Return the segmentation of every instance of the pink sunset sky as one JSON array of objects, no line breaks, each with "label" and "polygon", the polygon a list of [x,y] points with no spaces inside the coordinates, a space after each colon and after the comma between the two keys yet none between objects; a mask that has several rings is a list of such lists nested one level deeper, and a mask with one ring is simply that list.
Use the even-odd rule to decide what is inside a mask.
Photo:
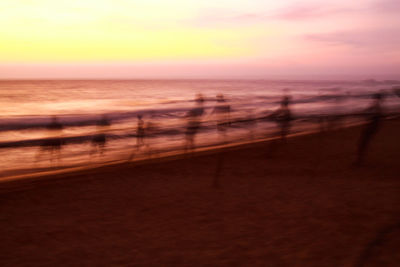
[{"label": "pink sunset sky", "polygon": [[240,1],[236,0],[204,1],[192,0],[93,0],[81,1],[59,0],[2,0],[0,6],[2,13],[0,17],[0,79],[27,79],[56,78],[89,79],[172,78],[329,78],[377,78],[396,79],[400,77],[400,0],[360,0],[356,1],[340,0],[303,1],[283,0],[279,1],[259,0]]}]

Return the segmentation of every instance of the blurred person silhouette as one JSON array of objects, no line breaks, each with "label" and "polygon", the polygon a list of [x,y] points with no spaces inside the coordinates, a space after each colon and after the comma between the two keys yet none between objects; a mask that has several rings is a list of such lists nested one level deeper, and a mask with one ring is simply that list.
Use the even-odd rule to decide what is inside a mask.
[{"label": "blurred person silhouette", "polygon": [[[276,122],[279,128],[280,142],[286,143],[286,137],[290,130],[291,124],[291,122],[293,118],[289,107],[290,101],[290,96],[286,95],[284,95],[280,103],[280,107],[275,111],[266,117]],[[279,145],[278,144],[278,140],[272,140],[268,145],[266,157],[273,157],[276,153]]]},{"label": "blurred person silhouette", "polygon": [[48,137],[41,145],[39,150],[36,156],[36,162],[39,161],[43,154],[46,151],[50,153],[50,161],[52,162],[54,158],[55,153],[56,155],[58,163],[61,159],[61,149],[63,142],[61,138],[63,127],[61,123],[59,123],[57,116],[53,116],[50,123],[46,126]]},{"label": "blurred person silhouette", "polygon": [[231,106],[228,104],[226,100],[222,94],[218,94],[216,97],[217,101],[217,103],[213,110],[211,114],[216,114],[217,128],[219,135],[220,136],[224,138],[225,141],[227,133],[227,128],[229,127],[231,122],[230,119]]},{"label": "blurred person silhouette", "polygon": [[195,136],[197,133],[201,125],[201,118],[204,112],[204,108],[203,105],[204,99],[202,95],[198,94],[195,101],[197,106],[189,111],[185,116],[187,120],[187,126],[185,134],[186,143],[185,144],[185,152],[192,151],[194,150],[195,146]]},{"label": "blurred person silhouette", "polygon": [[293,119],[291,111],[289,107],[291,97],[286,95],[282,98],[280,105],[280,108],[279,108],[274,112],[270,115],[276,122],[278,125],[280,129],[280,136],[282,141],[286,142],[286,137],[289,132],[290,132],[291,122]]},{"label": "blurred person silhouette", "polygon": [[97,129],[97,134],[93,136],[92,141],[92,149],[90,153],[90,156],[94,155],[93,154],[97,153],[102,156],[105,150],[106,142],[107,140],[105,132],[106,132],[111,124],[109,120],[107,119],[106,115],[103,115],[96,125]]},{"label": "blurred person silhouette", "polygon": [[137,141],[136,146],[137,150],[140,150],[141,147],[145,145],[145,139],[144,141],[145,135],[145,126],[144,122],[142,118],[142,115],[137,115],[137,124],[136,133]]},{"label": "blurred person silhouette", "polygon": [[246,122],[245,123],[247,130],[248,128],[249,133],[249,137],[252,141],[255,137],[255,130],[257,123],[256,117],[254,115],[252,110],[248,110],[247,113],[247,115],[245,119]]},{"label": "blurred person silhouette", "polygon": [[373,102],[370,107],[365,110],[365,117],[367,122],[361,134],[358,142],[357,159],[354,165],[359,165],[363,163],[365,159],[367,150],[372,139],[377,133],[380,127],[383,115],[382,107],[383,93],[376,93],[372,95]]},{"label": "blurred person silhouette", "polygon": [[[143,117],[141,114],[138,114],[137,117],[136,136],[136,146],[129,157],[129,160],[132,160],[135,155],[135,152],[139,151],[141,148],[141,147],[145,146],[149,147],[149,145],[145,143],[145,138],[147,134],[147,127],[150,126],[152,127],[150,123],[145,124]],[[150,150],[149,153],[150,155]]]},{"label": "blurred person silhouette", "polygon": [[150,138],[154,136],[156,134],[157,130],[157,124],[150,120],[154,118],[154,114],[150,114],[150,118],[148,118],[144,125],[145,131],[144,133],[146,138],[145,145],[148,151],[148,155],[150,158],[153,154],[153,148],[152,150],[150,146],[151,144],[151,140]]}]

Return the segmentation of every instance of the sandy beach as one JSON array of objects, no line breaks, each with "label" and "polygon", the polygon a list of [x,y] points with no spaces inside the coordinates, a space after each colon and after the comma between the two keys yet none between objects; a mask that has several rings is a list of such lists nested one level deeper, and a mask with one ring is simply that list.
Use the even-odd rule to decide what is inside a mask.
[{"label": "sandy beach", "polygon": [[285,144],[267,142],[245,145],[217,151],[208,151],[188,157],[180,156],[138,163],[125,163],[93,169],[4,182],[0,183],[0,266],[395,266],[400,266],[400,163],[399,120],[384,121],[381,130],[372,142],[365,165],[352,166],[356,156],[357,142],[362,126],[343,129],[322,134],[314,134],[290,138]]}]

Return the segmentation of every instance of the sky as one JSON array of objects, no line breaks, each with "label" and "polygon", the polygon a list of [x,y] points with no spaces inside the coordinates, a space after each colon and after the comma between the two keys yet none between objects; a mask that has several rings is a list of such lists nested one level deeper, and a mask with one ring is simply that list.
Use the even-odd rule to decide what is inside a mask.
[{"label": "sky", "polygon": [[400,78],[400,0],[315,0],[306,1],[284,0],[277,1],[263,0],[101,0],[0,0],[0,79],[83,78],[105,79],[156,78],[313,78],[325,77],[344,78],[350,77],[369,78]]}]

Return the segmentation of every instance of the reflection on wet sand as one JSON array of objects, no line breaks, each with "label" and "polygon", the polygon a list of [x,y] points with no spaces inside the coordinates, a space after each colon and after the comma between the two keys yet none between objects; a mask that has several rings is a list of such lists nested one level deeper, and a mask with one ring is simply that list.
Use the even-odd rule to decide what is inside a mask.
[{"label": "reflection on wet sand", "polygon": [[91,156],[96,153],[97,153],[101,156],[102,156],[105,150],[107,139],[106,133],[109,128],[111,124],[111,122],[107,119],[106,115],[103,115],[101,119],[97,122],[97,133],[93,136],[92,143],[92,149],[90,153],[90,157]]},{"label": "reflection on wet sand", "polygon": [[[119,158],[125,158],[138,160],[160,154],[171,152],[176,153],[193,153],[199,148],[204,149],[219,145],[254,140],[262,138],[272,138],[266,151],[266,157],[274,157],[287,141],[288,136],[301,132],[314,131],[328,132],[353,123],[358,123],[367,118],[366,129],[361,135],[357,150],[356,164],[363,163],[369,146],[378,130],[382,120],[387,116],[394,116],[394,112],[382,114],[382,96],[390,94],[391,99],[398,101],[395,88],[390,91],[381,92],[374,95],[374,102],[370,108],[350,113],[346,113],[340,108],[346,98],[351,96],[346,92],[336,90],[332,93],[297,99],[285,91],[280,100],[271,100],[264,98],[267,103],[275,103],[261,113],[255,114],[251,108],[242,109],[239,107],[249,107],[251,104],[229,98],[218,92],[214,98],[197,94],[194,100],[184,100],[192,105],[175,113],[150,110],[145,112],[135,113],[129,113],[124,117],[114,117],[106,113],[99,118],[91,119],[80,123],[72,122],[65,118],[52,117],[50,123],[26,124],[26,128],[33,127],[32,133],[38,129],[46,129],[46,135],[20,141],[0,142],[0,147],[8,149],[30,147],[39,147],[34,156],[34,163],[40,162],[44,163],[63,160],[63,166],[74,165],[65,159],[72,149],[78,154],[87,150],[91,160],[98,162],[115,160]],[[322,99],[326,102],[330,101],[330,114],[325,112],[309,114],[301,113],[298,108],[300,103],[312,103],[317,99]],[[92,129],[89,135],[70,135],[72,127],[74,131]],[[121,120],[131,122],[130,128],[121,128]],[[116,142],[124,144],[124,150],[114,148]],[[216,173],[220,172],[223,161],[222,157],[218,164]],[[133,149],[125,144],[135,144]]]},{"label": "reflection on wet sand", "polygon": [[187,125],[185,135],[186,142],[184,148],[185,152],[192,152],[195,148],[195,138],[198,131],[201,126],[201,118],[204,112],[203,104],[204,102],[203,96],[200,94],[198,94],[195,100],[196,104],[196,107],[190,110],[185,116],[185,117],[187,121]]},{"label": "reflection on wet sand", "polygon": [[48,152],[49,154],[49,159],[51,162],[56,158],[57,162],[59,163],[61,159],[61,150],[63,142],[61,138],[62,134],[63,127],[61,123],[59,123],[57,116],[53,116],[50,123],[46,126],[47,132],[47,139],[42,143],[36,156],[36,162],[40,160],[44,153]]}]

